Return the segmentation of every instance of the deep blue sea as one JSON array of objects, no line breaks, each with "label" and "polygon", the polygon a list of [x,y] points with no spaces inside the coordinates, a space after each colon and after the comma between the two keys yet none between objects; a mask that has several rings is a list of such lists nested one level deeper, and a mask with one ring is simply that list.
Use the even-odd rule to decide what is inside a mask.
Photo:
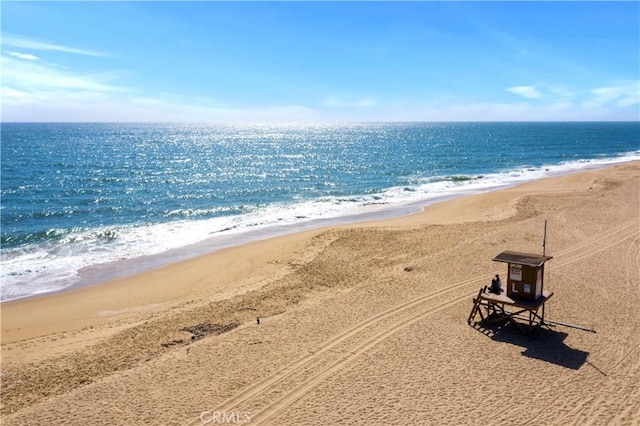
[{"label": "deep blue sea", "polygon": [[180,259],[251,240],[329,224],[405,214],[437,200],[465,194],[487,191],[539,178],[640,159],[640,122],[622,123],[393,123],[270,125],[118,124],[37,124],[5,123],[1,124],[1,299],[5,301],[101,281],[137,272]]}]

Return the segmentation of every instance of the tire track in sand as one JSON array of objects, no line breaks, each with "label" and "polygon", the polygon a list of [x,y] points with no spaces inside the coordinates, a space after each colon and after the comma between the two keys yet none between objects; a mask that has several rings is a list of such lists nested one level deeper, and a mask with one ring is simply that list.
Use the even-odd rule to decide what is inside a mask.
[{"label": "tire track in sand", "polygon": [[[303,383],[297,386],[286,395],[256,413],[252,418],[252,424],[263,424],[297,401],[318,384],[343,368],[351,361],[396,332],[430,315],[452,306],[475,295],[475,290],[469,293],[422,312],[409,318],[396,323],[389,328],[377,334],[355,349],[349,354],[336,362],[329,367],[322,370]],[[640,231],[618,237],[611,241],[607,241],[602,245],[598,245],[587,251],[577,251],[583,248],[604,241],[629,228],[632,224],[619,227],[598,238],[592,240],[588,243],[575,246],[562,252],[567,253],[575,252],[575,254],[555,265],[554,268],[566,266],[605,250],[640,233]],[[457,288],[469,283],[470,280],[451,287]]]},{"label": "tire track in sand", "polygon": [[[399,314],[446,293],[474,283],[487,280],[491,275],[470,279],[438,291],[395,306],[366,319],[353,327],[336,335],[322,344],[318,349],[286,366],[270,376],[222,403],[214,412],[226,412],[235,411],[252,399],[261,395],[270,388],[289,378],[319,358],[344,342],[377,324],[393,316]],[[189,425],[201,425],[201,421],[197,419]],[[359,346],[348,351],[352,354]],[[461,299],[470,297],[466,293]]]},{"label": "tire track in sand", "polygon": [[433,314],[441,311],[457,304],[463,300],[468,300],[470,294],[466,294],[439,305],[433,309],[428,309],[401,321],[396,323],[392,326],[368,339],[365,343],[353,350],[346,356],[333,363],[330,367],[324,369],[306,381],[300,384],[281,399],[264,408],[257,413],[257,423],[255,421],[256,417],[252,415],[252,424],[257,425],[263,424],[289,406],[307,394],[307,392],[326,379],[341,370],[349,363],[398,331],[407,327]]},{"label": "tire track in sand", "polygon": [[[222,403],[215,411],[222,412],[230,412],[247,405],[253,400],[262,399],[270,392],[279,393],[275,387],[283,384],[287,379],[295,379],[295,374],[308,376],[310,370],[310,377],[293,380],[293,389],[289,391],[285,389],[283,395],[263,407],[252,416],[252,424],[262,424],[299,399],[318,384],[343,368],[351,361],[396,332],[424,318],[472,297],[477,292],[476,287],[463,295],[449,300],[415,314],[412,309],[447,293],[478,282],[485,282],[492,275],[488,275],[456,283],[441,290],[397,305],[367,319],[329,339],[313,352],[297,360]],[[598,237],[556,253],[556,257],[572,253],[576,253],[553,267],[560,267],[576,262],[621,242],[640,232],[640,231],[615,238],[620,233],[635,225],[634,221],[615,228]],[[392,319],[392,324],[350,349],[346,349],[347,355],[338,355],[338,360],[330,363],[329,367],[323,366],[321,358],[337,349],[344,343],[388,319]],[[599,245],[586,252],[579,250],[610,238],[614,239],[603,246]],[[190,425],[202,425],[202,420],[196,419]],[[320,367],[314,374],[313,369]],[[394,316],[400,316],[397,320]]]},{"label": "tire track in sand", "polygon": [[[467,301],[477,293],[473,291],[455,298],[430,309],[421,312],[406,319],[396,322],[390,327],[368,339],[365,343],[354,349],[346,356],[340,359],[329,367],[320,371],[305,382],[301,383],[278,400],[265,407],[252,416],[252,424],[257,425],[264,424],[301,398],[317,385],[342,369],[353,360],[398,331],[427,317],[457,304],[462,301]],[[566,266],[605,250],[640,233],[639,231],[632,234],[628,234],[587,251],[579,253],[555,265],[554,268]],[[592,243],[602,241],[622,231],[617,230],[592,241]],[[578,247],[565,250],[565,252],[573,252],[586,246],[583,244]],[[470,280],[454,286],[456,288],[469,284]]]}]

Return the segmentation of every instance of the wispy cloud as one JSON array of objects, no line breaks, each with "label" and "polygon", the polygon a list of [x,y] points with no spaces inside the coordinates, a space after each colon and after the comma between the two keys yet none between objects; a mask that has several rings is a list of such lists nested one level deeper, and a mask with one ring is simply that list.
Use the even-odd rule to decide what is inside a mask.
[{"label": "wispy cloud", "polygon": [[[0,61],[2,68],[2,99],[3,113],[12,111],[16,107],[31,106],[35,108],[51,105],[58,106],[67,102],[80,102],[93,103],[119,93],[124,93],[130,90],[116,83],[116,75],[112,72],[90,73],[77,70],[71,70],[63,65],[42,60],[43,57],[47,57],[47,52],[62,52],[77,55],[97,57],[107,57],[103,53],[91,50],[81,49],[54,43],[38,41],[25,37],[13,35],[4,35],[2,41],[3,47],[13,48],[3,50]],[[38,56],[33,52],[39,52]],[[63,59],[58,57],[56,61]]]},{"label": "wispy cloud", "polygon": [[4,46],[20,49],[39,51],[53,51],[72,54],[97,57],[106,57],[111,56],[105,53],[97,51],[68,46],[51,42],[36,40],[20,36],[12,35],[3,35],[2,42]]},{"label": "wispy cloud", "polygon": [[594,88],[584,88],[581,90],[572,90],[562,86],[543,86],[541,89],[534,86],[516,86],[507,88],[508,91],[528,99],[536,100],[544,98],[549,101],[549,108],[557,110],[566,110],[579,105],[580,109],[583,113],[592,112],[598,110],[602,111],[613,108],[625,108],[640,104],[640,81],[622,81]]},{"label": "wispy cloud", "polygon": [[13,60],[13,56],[2,56],[3,82],[3,88],[9,88],[24,93],[30,93],[34,95],[56,91],[106,93],[121,92],[127,89],[109,82],[114,78],[107,73],[99,74],[84,74],[69,71],[34,61]]},{"label": "wispy cloud", "polygon": [[640,104],[640,81],[635,81],[633,82],[624,82],[609,86],[599,87],[591,90],[592,98],[585,103],[586,106],[593,107],[600,107],[612,103],[623,108],[635,105]]},{"label": "wispy cloud", "polygon": [[568,99],[572,98],[576,95],[574,91],[569,89],[565,86],[553,85],[546,89],[549,94],[550,95],[555,98]]},{"label": "wispy cloud", "polygon": [[9,52],[5,52],[10,56],[12,56],[20,59],[32,61],[36,61],[40,59],[39,57],[32,54],[18,52],[12,51],[7,51]]},{"label": "wispy cloud", "polygon": [[163,94],[142,95],[139,90],[119,84],[119,74],[111,72],[85,73],[60,68],[54,65],[34,60],[28,60],[4,51],[1,60],[3,79],[0,94],[2,101],[2,118],[6,121],[154,121],[214,122],[313,120],[315,116],[312,109],[298,105],[270,106],[261,108],[253,107],[222,106],[210,99],[201,99],[196,103],[179,95]]},{"label": "wispy cloud", "polygon": [[0,91],[2,102],[2,119],[8,121],[181,121],[187,122],[296,121],[312,121],[316,118],[314,110],[302,105],[274,105],[262,107],[224,105],[211,99],[188,99],[181,95],[164,93],[142,94],[140,90],[121,83],[122,73],[105,71],[98,73],[81,71],[43,61],[37,55],[11,50],[4,50],[0,59],[2,70],[2,84]]},{"label": "wispy cloud", "polygon": [[532,86],[514,86],[509,88],[508,86],[507,91],[521,96],[530,99],[538,99],[544,96],[536,87]]}]

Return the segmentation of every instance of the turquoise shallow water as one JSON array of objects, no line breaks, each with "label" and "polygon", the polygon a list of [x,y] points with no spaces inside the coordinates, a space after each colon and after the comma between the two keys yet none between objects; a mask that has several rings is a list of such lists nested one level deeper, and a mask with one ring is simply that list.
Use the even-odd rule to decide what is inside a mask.
[{"label": "turquoise shallow water", "polygon": [[399,206],[416,205],[445,197],[488,190],[553,175],[640,158],[640,123],[386,123],[222,126],[163,124],[2,124],[1,273],[2,301],[63,289],[86,280],[86,268],[106,271],[118,261],[153,266],[150,255],[170,258],[188,247],[215,248],[216,239],[230,245],[286,227],[291,230],[328,220],[340,220],[360,214],[383,214]]}]

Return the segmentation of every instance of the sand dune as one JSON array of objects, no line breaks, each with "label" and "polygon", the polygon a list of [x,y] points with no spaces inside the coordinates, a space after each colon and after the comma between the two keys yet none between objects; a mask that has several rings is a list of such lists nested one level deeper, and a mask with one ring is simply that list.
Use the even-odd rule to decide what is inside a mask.
[{"label": "sand dune", "polygon": [[[632,163],[529,183],[497,192],[456,199],[429,207],[421,214],[385,221],[318,230],[237,247],[133,277],[72,292],[2,305],[2,424],[249,424],[254,425],[403,424],[545,424],[640,424],[640,163]],[[544,287],[555,292],[545,311],[548,319],[595,329],[596,333],[560,326],[548,327],[528,337],[508,328],[468,326],[473,296],[497,273],[506,274],[506,265],[490,261],[494,254],[506,249],[540,253],[544,220],[548,219],[547,253],[555,257],[547,265]]]}]

